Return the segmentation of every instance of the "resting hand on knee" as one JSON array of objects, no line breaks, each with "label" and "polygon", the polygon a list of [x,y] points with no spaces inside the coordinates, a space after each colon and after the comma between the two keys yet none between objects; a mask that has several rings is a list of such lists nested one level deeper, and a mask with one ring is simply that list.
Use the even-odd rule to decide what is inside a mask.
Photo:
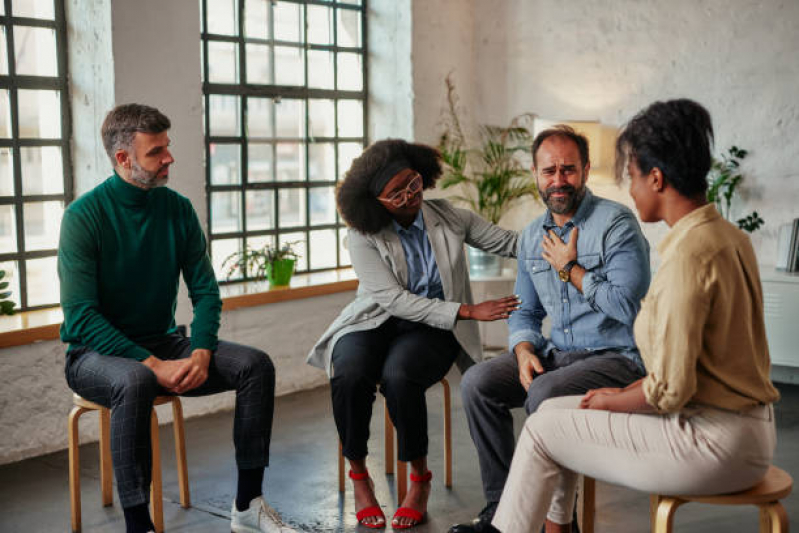
[{"label": "resting hand on knee", "polygon": [[519,370],[519,379],[526,392],[528,390],[536,374],[543,374],[545,371],[539,359],[533,352],[532,345],[528,342],[521,342],[513,349],[516,356]]},{"label": "resting hand on knee", "polygon": [[160,386],[172,392],[179,394],[183,390],[178,390],[179,386],[191,369],[191,359],[171,360],[161,360],[152,355],[146,359],[142,363],[153,371]]}]

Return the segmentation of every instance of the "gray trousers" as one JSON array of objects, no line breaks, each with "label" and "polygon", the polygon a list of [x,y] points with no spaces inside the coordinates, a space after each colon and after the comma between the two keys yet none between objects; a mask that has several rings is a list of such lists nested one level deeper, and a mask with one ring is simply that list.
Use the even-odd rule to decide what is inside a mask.
[{"label": "gray trousers", "polygon": [[[133,359],[103,355],[87,348],[77,348],[67,355],[65,373],[69,387],[84,398],[111,409],[111,453],[120,501],[123,508],[148,503],[152,464],[150,433],[150,414],[155,396],[170,394],[158,384],[154,373],[143,364]],[[201,385],[182,396],[202,396],[229,390],[236,390],[236,400],[233,437],[236,453],[236,461],[239,469],[261,468],[268,465],[274,402],[275,370],[267,354],[257,349],[221,340],[210,361],[208,379]],[[191,356],[191,344],[189,339],[177,333],[141,345],[161,360],[174,360]]]},{"label": "gray trousers", "polygon": [[607,387],[624,387],[646,375],[633,361],[623,355],[612,351],[596,352],[586,350],[569,352],[553,350],[549,356],[540,359],[545,372],[535,377],[527,392],[520,382],[517,361],[514,354],[507,352],[495,358],[472,367],[464,374],[461,384],[461,392],[471,436],[477,450],[485,499],[489,502],[499,502],[509,472],[514,450],[514,435],[511,409],[524,406],[528,415],[536,411],[541,403],[552,397],[582,394],[592,389]]}]

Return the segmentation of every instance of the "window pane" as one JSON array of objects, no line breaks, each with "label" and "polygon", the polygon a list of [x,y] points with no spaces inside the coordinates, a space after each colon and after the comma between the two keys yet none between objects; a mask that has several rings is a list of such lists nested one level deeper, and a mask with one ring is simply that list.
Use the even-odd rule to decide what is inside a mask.
[{"label": "window pane", "polygon": [[212,83],[238,83],[239,79],[238,70],[238,47],[236,43],[220,42],[210,41],[208,44],[208,81]]},{"label": "window pane", "polygon": [[308,86],[313,88],[334,89],[334,77],[333,54],[332,52],[313,50],[308,50]]},{"label": "window pane", "polygon": [[239,119],[240,114],[239,109],[239,97],[235,96],[209,95],[209,113],[210,117],[209,134],[212,136],[238,136],[240,132]]},{"label": "window pane", "polygon": [[287,243],[292,243],[292,247],[299,257],[295,263],[295,271],[300,270],[307,270],[307,250],[305,237],[305,233],[290,233],[288,234],[281,234],[278,242],[281,247]]},{"label": "window pane", "polygon": [[8,90],[0,90],[0,138],[11,138],[11,125],[10,123],[11,117],[9,109],[10,104],[9,101],[9,95]]},{"label": "window pane", "polygon": [[267,245],[274,247],[275,243],[275,236],[271,235],[260,235],[262,236],[247,237],[247,245],[250,249],[254,250],[261,249]]},{"label": "window pane", "polygon": [[310,236],[311,262],[310,269],[336,268],[337,256],[336,252],[337,246],[336,231],[332,229],[328,230],[311,231]]},{"label": "window pane", "polygon": [[275,105],[272,98],[260,98],[250,97],[247,102],[247,134],[251,137],[262,137],[271,138],[274,136],[273,129],[273,109]]},{"label": "window pane", "polygon": [[17,253],[16,224],[15,214],[13,205],[0,205],[0,253]]},{"label": "window pane", "polygon": [[340,262],[340,266],[349,266],[351,263],[351,261],[348,249],[346,245],[347,243],[347,231],[343,228],[339,230],[339,244]]},{"label": "window pane", "polygon": [[240,173],[241,163],[241,152],[239,144],[225,144],[211,143],[209,147],[210,154],[211,180],[211,185],[220,185],[237,184],[241,183],[241,177]]},{"label": "window pane", "polygon": [[248,173],[247,180],[249,183],[264,182],[269,182],[274,180],[273,169],[273,145],[269,144],[251,143],[248,146]]},{"label": "window pane", "polygon": [[305,106],[303,100],[289,99],[281,99],[275,107],[276,117],[277,137],[301,139],[305,137]]},{"label": "window pane", "polygon": [[18,94],[19,118],[19,131],[20,137],[55,138],[60,138],[61,134],[60,92],[52,90],[27,90],[19,89]]},{"label": "window pane", "polygon": [[360,91],[363,87],[363,79],[362,58],[361,54],[353,53],[339,53],[337,57],[338,63],[338,89],[343,90],[351,90]]},{"label": "window pane", "polygon": [[57,304],[59,301],[59,279],[57,273],[57,257],[45,257],[47,258],[35,259],[26,261],[27,287],[28,306],[33,307],[33,306]]},{"label": "window pane", "polygon": [[280,189],[278,198],[279,200],[279,223],[281,227],[288,227],[303,226],[306,224],[305,215],[305,189],[296,188],[294,189]]},{"label": "window pane", "polygon": [[237,20],[238,6],[236,0],[207,0],[207,10],[206,17],[208,32],[213,34],[228,35],[237,35]]},{"label": "window pane", "polygon": [[275,39],[284,41],[301,42],[303,33],[302,6],[298,4],[286,2],[273,2],[274,9],[275,29]]},{"label": "window pane", "polygon": [[23,195],[47,194],[64,194],[63,168],[61,148],[53,146],[46,147],[21,147],[21,171]]},{"label": "window pane", "polygon": [[361,15],[359,11],[344,9],[338,9],[337,32],[338,46],[347,47],[361,47]]},{"label": "window pane", "polygon": [[310,225],[318,225],[331,224],[335,223],[336,216],[334,187],[314,187],[309,190]]},{"label": "window pane", "polygon": [[298,143],[279,143],[276,145],[277,165],[277,181],[305,181],[304,160],[304,148],[302,144]]},{"label": "window pane", "polygon": [[338,100],[338,134],[342,137],[359,137],[363,136],[363,103],[359,100]]},{"label": "window pane", "polygon": [[339,151],[338,156],[339,160],[338,179],[343,179],[344,175],[351,165],[353,160],[359,156],[363,150],[363,145],[360,143],[339,143]]},{"label": "window pane", "polygon": [[58,75],[56,53],[55,30],[46,28],[14,26],[15,57],[16,73],[22,75],[53,76]]},{"label": "window pane", "polygon": [[305,77],[304,74],[304,59],[303,50],[299,48],[285,47],[276,46],[275,49],[275,83],[278,85],[303,85]]},{"label": "window pane", "polygon": [[242,231],[241,202],[241,194],[237,191],[230,192],[211,192],[211,232],[215,234],[223,233],[238,232]]},{"label": "window pane", "polygon": [[11,149],[12,148],[0,148],[0,196],[10,196],[14,194],[13,167],[13,157]]},{"label": "window pane", "polygon": [[0,75],[8,75],[7,47],[7,41],[5,25],[4,27],[0,27]]},{"label": "window pane", "polygon": [[335,168],[335,156],[334,145],[331,143],[312,143],[308,145],[308,179],[312,181],[334,181],[336,173]]},{"label": "window pane", "polygon": [[271,67],[270,47],[266,45],[252,44],[246,44],[246,51],[247,82],[253,84],[269,84],[273,83],[273,79]]},{"label": "window pane", "polygon": [[25,246],[26,251],[57,249],[60,226],[64,208],[63,201],[48,201],[46,202],[29,202],[24,204],[23,215]]},{"label": "window pane", "polygon": [[18,268],[16,260],[7,262],[0,263],[0,270],[4,270],[5,274],[1,281],[4,282],[8,282],[8,286],[2,291],[11,291],[10,300],[16,303],[17,307],[19,307],[21,303],[20,296],[19,276],[17,274]]},{"label": "window pane", "polygon": [[273,229],[275,227],[274,218],[274,191],[268,190],[248,190],[246,193],[246,199],[247,227],[248,231],[253,231]]},{"label": "window pane", "polygon": [[333,9],[324,6],[308,5],[307,7],[308,25],[308,34],[307,38],[309,43],[325,45],[329,45],[333,44]]},{"label": "window pane", "polygon": [[319,100],[311,99],[308,104],[309,122],[310,131],[309,135],[311,138],[316,137],[333,137],[335,133],[335,109],[333,100]]},{"label": "window pane", "polygon": [[12,0],[12,16],[45,19],[54,19],[54,0]]},{"label": "window pane", "polygon": [[245,0],[245,35],[248,37],[265,39],[269,38],[269,4],[270,0]]},{"label": "window pane", "polygon": [[213,266],[217,279],[239,279],[243,276],[237,270],[233,276],[228,277],[230,262],[223,269],[223,264],[230,255],[242,251],[243,248],[241,239],[224,239],[218,240],[214,239],[212,243],[211,250],[211,258]]}]

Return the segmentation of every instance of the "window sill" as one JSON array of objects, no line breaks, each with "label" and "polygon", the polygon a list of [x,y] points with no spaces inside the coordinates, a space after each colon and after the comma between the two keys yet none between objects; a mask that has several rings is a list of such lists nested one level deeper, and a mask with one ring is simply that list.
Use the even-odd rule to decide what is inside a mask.
[{"label": "window sill", "polygon": [[[290,286],[270,289],[266,282],[248,282],[221,286],[220,290],[223,303],[223,311],[293,300],[297,300],[348,291],[356,289],[358,284],[354,271],[350,268],[310,274],[300,274],[293,276]],[[26,312],[0,317],[0,348],[26,345],[41,341],[58,339],[60,326],[63,320],[63,313],[59,307],[45,310]]]}]

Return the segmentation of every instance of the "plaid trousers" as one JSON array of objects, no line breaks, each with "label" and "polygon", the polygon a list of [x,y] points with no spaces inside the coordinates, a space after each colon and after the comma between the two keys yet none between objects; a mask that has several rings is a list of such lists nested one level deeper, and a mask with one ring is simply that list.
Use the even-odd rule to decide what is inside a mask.
[{"label": "plaid trousers", "polygon": [[[152,464],[150,428],[150,414],[155,397],[170,394],[157,383],[155,374],[143,364],[133,359],[103,355],[86,347],[80,347],[67,354],[65,369],[66,379],[71,389],[84,398],[111,409],[111,444],[112,458],[120,501],[123,508],[148,503]],[[262,468],[268,466],[274,403],[275,369],[268,355],[257,349],[221,340],[211,359],[207,381],[197,388],[187,392],[182,396],[203,396],[230,390],[236,390],[236,400],[233,436],[238,469]],[[139,344],[161,360],[187,359],[191,354],[191,344],[189,339],[177,333]]]}]

